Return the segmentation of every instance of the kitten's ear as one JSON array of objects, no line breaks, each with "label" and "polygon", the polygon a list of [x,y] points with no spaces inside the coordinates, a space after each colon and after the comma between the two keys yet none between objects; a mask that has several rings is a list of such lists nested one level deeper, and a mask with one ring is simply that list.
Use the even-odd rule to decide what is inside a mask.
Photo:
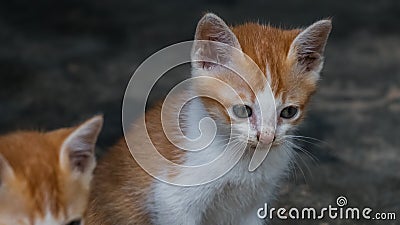
[{"label": "kitten's ear", "polygon": [[[203,68],[211,66],[205,60],[214,60],[221,64],[227,63],[231,60],[232,54],[232,47],[241,50],[239,42],[236,36],[223,20],[214,14],[208,13],[202,17],[198,23],[196,30],[195,37],[195,41],[192,52],[191,56],[194,67],[199,67]],[[201,41],[212,41],[217,42],[223,44],[214,44],[203,42]]]},{"label": "kitten's ear", "polygon": [[0,154],[0,189],[2,188],[3,184],[6,180],[12,179],[14,176],[14,172],[11,166],[5,158]]},{"label": "kitten's ear", "polygon": [[91,174],[94,169],[96,164],[95,155],[95,147],[97,139],[102,127],[103,123],[103,116],[97,116],[88,120],[76,128],[64,141],[61,148],[60,155],[60,160],[61,168],[66,171],[75,172],[79,174]]},{"label": "kitten's ear", "polygon": [[323,56],[326,43],[331,30],[332,26],[331,20],[320,20],[307,28],[301,32],[295,39],[292,43],[289,52],[289,57],[296,57],[297,66],[301,73],[311,72],[315,72],[319,77],[318,73],[321,71],[323,63]]}]

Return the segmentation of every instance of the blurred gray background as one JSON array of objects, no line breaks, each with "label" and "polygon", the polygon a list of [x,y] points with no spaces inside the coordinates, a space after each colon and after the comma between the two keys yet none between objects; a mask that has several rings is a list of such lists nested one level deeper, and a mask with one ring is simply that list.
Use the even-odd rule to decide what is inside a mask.
[{"label": "blurred gray background", "polygon": [[[325,207],[330,204],[335,205],[336,198],[341,195],[346,196],[350,206],[371,207],[377,212],[396,212],[400,218],[400,25],[400,2],[396,0],[315,1],[311,0],[247,1],[233,0],[141,1],[116,0],[112,1],[84,1],[70,0],[48,1],[0,1],[0,132],[4,133],[17,129],[51,129],[75,124],[97,113],[105,114],[105,124],[98,147],[103,151],[122,136],[121,119],[121,107],[123,94],[130,77],[137,66],[155,51],[174,43],[192,39],[196,24],[204,12],[214,12],[233,25],[249,21],[257,21],[287,28],[306,26],[321,18],[332,17],[334,26],[326,51],[326,65],[323,72],[319,90],[313,99],[307,119],[299,133],[321,140],[301,144],[316,160],[299,151],[298,165],[282,187],[280,197],[270,207]],[[323,219],[318,221],[287,221],[273,220],[272,224],[399,224],[399,221],[360,221]],[[155,96],[161,96],[176,82],[190,75],[185,73],[177,73],[163,80],[155,91]]]}]

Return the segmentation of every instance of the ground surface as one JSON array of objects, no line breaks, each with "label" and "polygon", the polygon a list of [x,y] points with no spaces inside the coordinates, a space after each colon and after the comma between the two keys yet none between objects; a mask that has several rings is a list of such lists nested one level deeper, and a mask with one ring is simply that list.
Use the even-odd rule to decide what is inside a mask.
[{"label": "ground surface", "polygon": [[[400,218],[400,81],[400,2],[395,0],[387,1],[300,1],[294,0],[268,1],[194,1],[158,2],[150,0],[142,2],[118,0],[109,2],[97,1],[3,1],[0,6],[0,133],[22,128],[53,128],[70,125],[97,113],[103,113],[106,117],[105,127],[100,139],[100,148],[104,149],[116,141],[121,135],[121,104],[124,90],[134,69],[149,55],[167,45],[192,38],[196,22],[204,11],[213,11],[232,24],[247,21],[257,21],[289,27],[303,26],[323,17],[333,17],[334,29],[326,51],[326,63],[319,90],[314,99],[306,123],[298,133],[322,140],[315,145],[305,143],[304,147],[317,158],[317,164],[304,154],[299,162],[304,173],[297,169],[281,189],[281,196],[273,203],[273,207],[300,207],[309,206],[324,207],[330,204],[335,205],[335,199],[341,195],[346,196],[350,206],[371,207],[376,211],[395,211]],[[330,221],[325,219],[320,221],[284,221],[274,220],[272,224],[386,224],[382,221]],[[166,79],[161,84],[160,96],[172,83],[188,75],[179,73],[174,77]]]}]

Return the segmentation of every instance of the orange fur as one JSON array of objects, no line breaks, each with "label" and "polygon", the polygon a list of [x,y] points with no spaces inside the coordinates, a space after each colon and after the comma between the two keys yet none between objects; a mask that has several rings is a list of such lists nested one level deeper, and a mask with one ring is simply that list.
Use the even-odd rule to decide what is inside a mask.
[{"label": "orange fur", "polygon": [[[90,198],[90,202],[86,219],[87,224],[105,225],[112,224],[150,224],[149,215],[144,204],[131,204],[134,203],[142,203],[146,201],[146,196],[142,193],[149,193],[151,183],[153,180],[136,162],[129,151],[124,139],[122,139],[108,152],[100,162],[95,171],[95,177],[92,184],[94,189],[91,193]],[[179,163],[183,154],[180,150],[175,148],[159,130],[161,126],[161,104],[157,104],[153,109],[146,113],[146,124],[148,132],[152,141],[157,147],[158,151],[166,158],[177,163]],[[141,124],[134,127],[127,139],[134,143],[137,149],[142,149],[146,152],[139,152],[142,154],[148,154],[148,164],[158,168],[161,165],[154,161],[151,154],[144,150],[149,149],[146,136],[145,129]],[[172,176],[174,171],[169,171]]]},{"label": "orange fur", "polygon": [[[89,191],[89,180],[85,177],[82,179],[75,176],[74,171],[62,169],[60,165],[60,157],[62,145],[69,136],[80,127],[86,125],[84,124],[78,127],[61,129],[50,132],[20,131],[6,135],[0,137],[0,166],[0,185],[0,224],[10,225],[10,219],[16,220],[11,224],[24,225],[22,224],[39,225],[41,220],[50,213],[56,220],[61,221],[57,224],[63,225],[71,220],[81,218],[86,210]],[[94,130],[91,138],[95,140],[97,138],[98,130]],[[12,175],[5,173],[6,169],[12,171]],[[98,120],[101,126],[102,118],[94,118]]]}]

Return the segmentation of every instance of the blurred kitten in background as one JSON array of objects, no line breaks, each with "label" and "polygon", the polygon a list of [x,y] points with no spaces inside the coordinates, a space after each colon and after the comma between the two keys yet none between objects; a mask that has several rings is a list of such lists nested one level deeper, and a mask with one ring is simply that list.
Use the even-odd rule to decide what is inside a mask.
[{"label": "blurred kitten in background", "polygon": [[96,142],[103,123],[103,116],[96,116],[76,127],[59,129],[51,132],[21,131],[5,135],[0,137],[0,225],[76,225],[83,224],[82,218],[86,210],[92,173],[96,165],[95,155],[94,151]]}]

